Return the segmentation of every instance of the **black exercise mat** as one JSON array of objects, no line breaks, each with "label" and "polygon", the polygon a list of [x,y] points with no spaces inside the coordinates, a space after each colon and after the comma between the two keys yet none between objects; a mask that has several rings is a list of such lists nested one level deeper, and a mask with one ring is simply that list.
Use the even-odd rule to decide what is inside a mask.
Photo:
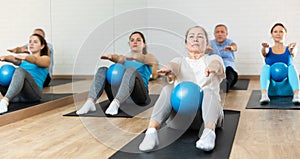
[{"label": "black exercise mat", "polygon": [[20,102],[16,103],[12,102],[10,103],[8,108],[8,112],[5,113],[7,113],[12,112],[26,108],[38,105],[39,104],[40,104],[54,100],[65,97],[73,95],[72,93],[68,93],[64,94],[42,94],[42,99],[40,101],[34,102]]},{"label": "black exercise mat", "polygon": [[[132,102],[126,102],[122,103],[120,107],[119,112],[117,115],[108,115],[104,113],[105,111],[108,107],[110,103],[109,99],[102,102],[96,104],[96,111],[94,112],[90,112],[86,114],[80,115],[82,117],[122,117],[131,118],[144,111],[152,107],[155,103],[159,95],[150,95],[151,101],[151,103],[145,106],[139,106]],[[79,116],[75,113],[77,112],[76,111],[69,113],[62,116]]]},{"label": "black exercise mat", "polygon": [[[141,159],[139,158],[148,159],[191,159],[198,158],[219,159],[229,158],[235,135],[239,120],[240,112],[236,111],[225,110],[224,127],[221,129],[216,129],[216,145],[214,151],[207,152],[200,150],[195,147],[196,142],[199,138],[198,136],[199,130],[191,129],[187,130],[181,137],[171,144],[164,148],[155,150],[151,152],[146,153],[140,152],[142,153],[128,153],[131,152],[139,152],[138,147],[144,137],[144,132],[135,138],[130,142],[110,157],[112,159],[122,159],[120,158],[128,159],[126,158],[135,159]],[[168,134],[174,134],[175,129],[167,128],[169,132],[167,132],[165,137],[168,137]],[[159,139],[161,136],[159,133]],[[202,133],[202,130],[199,131]]]},{"label": "black exercise mat", "polygon": [[294,105],[292,102],[292,96],[273,96],[269,97],[270,99],[270,103],[265,105],[261,105],[259,101],[261,97],[261,91],[259,90],[253,90],[250,97],[246,107],[248,109],[300,109],[300,105]]},{"label": "black exercise mat", "polygon": [[249,83],[249,79],[238,79],[236,84],[231,88],[229,89],[234,90],[247,90],[248,88]]},{"label": "black exercise mat", "polygon": [[49,86],[55,86],[69,83],[78,81],[83,80],[85,79],[65,79],[61,78],[63,79],[51,79],[50,84],[49,82]]}]

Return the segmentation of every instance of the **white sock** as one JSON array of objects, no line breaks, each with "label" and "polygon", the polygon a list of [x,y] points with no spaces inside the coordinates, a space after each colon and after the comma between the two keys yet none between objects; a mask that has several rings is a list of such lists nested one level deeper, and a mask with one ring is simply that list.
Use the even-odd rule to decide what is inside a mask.
[{"label": "white sock", "polygon": [[296,94],[294,94],[292,102],[295,104],[299,104],[300,102],[300,94],[298,93]]},{"label": "white sock", "polygon": [[158,144],[159,146],[159,143],[157,131],[155,128],[148,128],[145,134],[145,136],[143,140],[139,146],[139,150],[145,152],[146,152],[153,150]]},{"label": "white sock", "polygon": [[77,115],[85,114],[89,112],[90,111],[96,111],[96,109],[95,105],[92,101],[88,100],[87,100],[83,106],[77,111],[76,112]]},{"label": "white sock", "polygon": [[267,93],[265,93],[261,94],[260,104],[261,103],[262,104],[266,104],[270,102],[270,100]]},{"label": "white sock", "polygon": [[108,108],[106,109],[105,114],[115,115],[118,114],[119,106],[120,106],[118,102],[115,100],[113,100],[110,104]]},{"label": "white sock", "polygon": [[208,128],[205,128],[200,138],[196,143],[196,147],[199,149],[206,151],[212,151],[210,150],[214,149],[215,145],[215,141],[216,137],[215,131],[212,130]]},{"label": "white sock", "polygon": [[0,113],[4,113],[8,111],[8,107],[9,103],[3,99],[0,101]]}]

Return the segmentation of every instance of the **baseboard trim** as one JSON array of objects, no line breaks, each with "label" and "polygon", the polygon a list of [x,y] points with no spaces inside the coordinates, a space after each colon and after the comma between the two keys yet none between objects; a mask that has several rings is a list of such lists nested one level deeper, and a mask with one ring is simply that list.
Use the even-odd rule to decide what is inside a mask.
[{"label": "baseboard trim", "polygon": [[72,78],[77,79],[85,79],[89,80],[93,79],[94,75],[53,75],[52,78],[55,79],[74,79]]},{"label": "baseboard trim", "polygon": [[260,75],[238,75],[238,78],[241,79],[259,79],[260,77]]},{"label": "baseboard trim", "polygon": [[[63,78],[66,79],[70,79],[74,78],[76,79],[78,78],[83,79],[87,79],[89,80],[94,78],[94,75],[53,75],[53,79]],[[259,79],[259,75],[239,75],[238,78],[241,79]]]}]

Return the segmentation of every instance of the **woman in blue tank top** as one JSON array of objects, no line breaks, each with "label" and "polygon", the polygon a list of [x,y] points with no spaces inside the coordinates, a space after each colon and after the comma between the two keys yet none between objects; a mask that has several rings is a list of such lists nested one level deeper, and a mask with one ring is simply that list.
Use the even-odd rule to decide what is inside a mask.
[{"label": "woman in blue tank top", "polygon": [[290,43],[287,47],[284,43],[286,37],[287,31],[286,27],[282,24],[280,23],[276,23],[271,29],[271,34],[274,41],[274,45],[271,47],[268,43],[264,42],[262,44],[262,48],[261,50],[262,54],[265,58],[265,63],[266,63],[263,68],[260,77],[260,82],[261,96],[260,103],[263,104],[268,104],[270,101],[268,94],[269,87],[271,80],[270,70],[272,65],[275,63],[280,62],[285,63],[288,67],[288,81],[293,91],[294,96],[292,102],[295,104],[300,104],[299,85],[299,77],[296,69],[294,65],[293,64],[293,58],[295,55],[296,51],[295,49],[296,43]]},{"label": "woman in blue tank top", "polygon": [[111,102],[109,106],[105,111],[105,113],[110,115],[114,115],[118,114],[119,106],[128,99],[130,99],[136,104],[142,106],[147,105],[151,102],[148,89],[148,84],[150,77],[153,72],[156,73],[157,67],[157,60],[154,55],[147,53],[146,46],[146,42],[144,36],[141,32],[133,32],[129,37],[129,43],[131,54],[128,56],[113,54],[106,55],[101,57],[101,59],[109,60],[115,63],[120,63],[124,65],[126,69],[119,86],[114,86],[109,83],[106,77],[107,67],[99,67],[95,75],[91,86],[89,92],[88,98],[85,103],[76,113],[77,115],[85,114],[91,111],[96,111],[95,103],[102,94],[104,89],[108,97]]},{"label": "woman in blue tank top", "polygon": [[0,113],[4,113],[8,111],[8,107],[10,102],[31,102],[40,100],[41,98],[43,88],[43,84],[47,76],[48,72],[48,68],[50,64],[50,58],[48,55],[48,48],[46,40],[42,36],[38,34],[31,34],[29,42],[29,49],[32,53],[32,55],[18,55],[14,56],[10,55],[0,57],[0,61],[7,61],[19,66],[15,70],[9,86],[0,85],[0,93],[4,96],[0,103]]}]

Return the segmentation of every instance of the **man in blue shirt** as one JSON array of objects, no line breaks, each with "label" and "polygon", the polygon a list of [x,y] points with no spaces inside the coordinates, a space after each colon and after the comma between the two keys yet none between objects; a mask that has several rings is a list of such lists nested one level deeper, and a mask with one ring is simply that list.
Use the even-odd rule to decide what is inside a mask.
[{"label": "man in blue shirt", "polygon": [[213,53],[215,53],[221,56],[223,60],[225,66],[226,72],[226,78],[222,83],[222,87],[226,93],[227,91],[228,93],[229,88],[233,87],[237,81],[238,77],[237,71],[236,70],[234,60],[235,62],[235,53],[233,53],[237,51],[237,46],[232,40],[227,38],[228,34],[228,30],[225,24],[219,24],[215,26],[214,34],[215,38],[214,40],[211,40],[211,44],[210,44],[213,50],[212,54]]}]

